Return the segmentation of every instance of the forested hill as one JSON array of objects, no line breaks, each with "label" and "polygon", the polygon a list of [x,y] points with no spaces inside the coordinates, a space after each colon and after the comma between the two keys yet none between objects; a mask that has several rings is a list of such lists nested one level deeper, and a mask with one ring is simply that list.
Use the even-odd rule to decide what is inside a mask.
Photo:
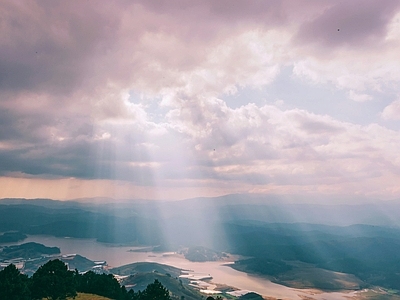
[{"label": "forested hill", "polygon": [[[161,284],[159,280],[155,279],[153,283],[148,284],[145,288],[139,291],[128,290],[117,281],[112,274],[97,274],[91,271],[81,274],[76,271],[70,271],[62,261],[57,259],[50,261],[43,265],[30,277],[20,273],[12,263],[0,272],[0,299],[37,300],[45,299],[60,300],[64,300],[68,297],[74,298],[78,292],[83,293],[88,293],[102,296],[116,300],[149,300],[153,299],[166,300],[170,300],[173,294]],[[192,300],[197,300],[201,299],[200,294]]]},{"label": "forested hill", "polygon": [[59,203],[60,207],[52,208],[37,205],[23,204],[18,204],[0,205],[0,232],[11,231],[18,231],[24,234],[44,234],[62,237],[95,238],[99,241],[104,242],[136,242],[140,244],[158,244],[162,239],[160,224],[150,219],[138,215],[134,215],[130,217],[119,217],[102,212],[94,212],[76,207],[72,208],[63,208],[63,203]]}]

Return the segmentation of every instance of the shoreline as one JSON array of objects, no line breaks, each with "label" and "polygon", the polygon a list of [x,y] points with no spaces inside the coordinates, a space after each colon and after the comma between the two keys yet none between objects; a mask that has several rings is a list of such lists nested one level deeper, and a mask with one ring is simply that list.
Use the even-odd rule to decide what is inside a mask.
[{"label": "shoreline", "polygon": [[[392,293],[384,288],[377,286],[372,287],[368,288],[363,288],[355,290],[348,290],[344,289],[338,290],[323,290],[321,289],[308,287],[304,288],[293,287],[285,284],[278,281],[272,280],[270,276],[266,275],[245,272],[240,270],[236,270],[246,274],[251,277],[267,280],[275,284],[281,285],[291,289],[299,294],[297,294],[298,299],[305,300],[364,300],[377,299],[373,298],[380,295],[385,297],[384,299],[400,300],[400,296]],[[271,296],[256,292],[256,293],[261,295],[265,300],[288,300],[293,298],[285,298]],[[221,284],[221,288],[230,288],[236,290],[241,290],[235,287],[223,284]],[[227,264],[224,266],[230,267],[231,264]],[[220,284],[212,283],[218,286]]]},{"label": "shoreline", "polygon": [[150,252],[127,252],[133,247],[121,246],[115,246],[111,247],[91,239],[85,239],[71,238],[67,239],[58,237],[33,235],[28,238],[21,243],[32,241],[40,243],[50,247],[55,246],[61,248],[61,254],[77,253],[94,261],[101,260],[105,260],[109,265],[115,267],[137,262],[153,262],[168,265],[187,270],[194,270],[195,272],[211,274],[213,284],[219,284],[220,287],[228,287],[239,290],[251,290],[261,295],[267,299],[296,299],[300,300],[309,299],[321,299],[334,300],[354,298],[355,299],[363,299],[359,291],[354,295],[350,290],[344,293],[336,292],[326,292],[321,290],[311,289],[298,289],[289,287],[279,283],[275,283],[269,278],[257,274],[249,273],[232,268],[233,260],[241,257],[239,256],[231,255],[217,262],[212,262],[194,263],[187,260],[181,255],[164,256],[159,252],[154,253]]},{"label": "shoreline", "polygon": [[[286,287],[296,294],[296,298],[302,300],[337,300],[341,299],[345,300],[352,299],[365,299],[358,294],[362,293],[366,289],[352,290],[341,289],[335,290],[324,290],[316,288],[310,287],[306,287],[302,288],[291,286],[277,280],[272,276],[250,272],[246,272],[235,268],[233,266],[235,262],[231,261],[232,262],[220,264],[221,266],[228,267],[238,272],[246,274],[246,276],[251,277],[255,279],[267,280],[272,284]],[[216,286],[215,291],[241,291],[245,289],[242,289],[228,284],[220,283],[215,282],[213,278],[210,282]],[[250,292],[254,292],[260,295],[267,300],[276,300],[280,299],[285,300],[293,299],[295,298],[284,296],[274,296],[253,290]],[[226,260],[220,260],[220,262],[224,262]]]}]

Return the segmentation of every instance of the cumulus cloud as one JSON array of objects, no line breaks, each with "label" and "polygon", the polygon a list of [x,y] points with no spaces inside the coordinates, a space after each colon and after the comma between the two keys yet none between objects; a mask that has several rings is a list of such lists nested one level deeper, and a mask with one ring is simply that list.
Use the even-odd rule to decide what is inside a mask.
[{"label": "cumulus cloud", "polygon": [[294,184],[312,186],[317,183],[344,184],[357,182],[362,178],[376,177],[379,172],[387,173],[388,164],[395,175],[399,167],[394,141],[400,138],[397,133],[380,127],[363,127],[337,121],[330,117],[311,114],[301,110],[280,110],[273,106],[258,107],[251,104],[233,110],[224,104],[214,105],[219,100],[203,101],[201,111],[196,107],[192,108],[194,112],[204,114],[199,118],[188,114],[180,118],[179,122],[187,125],[187,134],[193,139],[197,155],[210,162],[203,162],[203,167],[212,170],[217,178],[257,184],[283,185]]},{"label": "cumulus cloud", "polygon": [[397,101],[394,101],[390,104],[384,108],[383,112],[381,114],[382,118],[386,120],[399,120],[400,118],[400,100],[395,100]]}]

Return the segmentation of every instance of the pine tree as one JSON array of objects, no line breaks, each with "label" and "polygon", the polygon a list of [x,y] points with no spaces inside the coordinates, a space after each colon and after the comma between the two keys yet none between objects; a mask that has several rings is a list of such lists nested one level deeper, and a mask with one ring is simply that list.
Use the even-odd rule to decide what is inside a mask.
[{"label": "pine tree", "polygon": [[140,300],[171,300],[171,298],[168,290],[156,279],[153,283],[148,285],[145,290],[144,289],[142,293],[140,293]]},{"label": "pine tree", "polygon": [[78,292],[90,293],[110,298],[115,299],[121,299],[125,298],[126,290],[122,289],[119,283],[112,274],[97,274],[92,271],[89,271],[84,274],[79,276],[77,288]]},{"label": "pine tree", "polygon": [[0,299],[26,300],[30,300],[29,280],[27,276],[23,274],[21,274],[14,264],[10,264],[4,269],[0,273]]},{"label": "pine tree", "polygon": [[75,274],[73,271],[69,271],[64,263],[60,259],[56,259],[48,262],[39,268],[33,275],[31,279],[32,281],[32,286],[31,290],[33,299],[37,299],[48,298],[52,300],[64,300],[68,297],[76,297]]}]

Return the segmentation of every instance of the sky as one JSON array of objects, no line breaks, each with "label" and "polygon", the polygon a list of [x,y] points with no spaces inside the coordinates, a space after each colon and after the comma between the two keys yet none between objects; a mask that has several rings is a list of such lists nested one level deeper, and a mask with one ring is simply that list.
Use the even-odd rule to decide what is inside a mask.
[{"label": "sky", "polygon": [[110,197],[116,199],[182,199],[201,196],[208,197],[238,193],[245,193],[325,199],[345,197],[383,200],[400,199],[400,2],[396,0],[355,0],[349,1],[299,0],[222,0],[54,1],[6,0],[0,2],[0,197],[51,198],[60,200],[91,197]]}]

